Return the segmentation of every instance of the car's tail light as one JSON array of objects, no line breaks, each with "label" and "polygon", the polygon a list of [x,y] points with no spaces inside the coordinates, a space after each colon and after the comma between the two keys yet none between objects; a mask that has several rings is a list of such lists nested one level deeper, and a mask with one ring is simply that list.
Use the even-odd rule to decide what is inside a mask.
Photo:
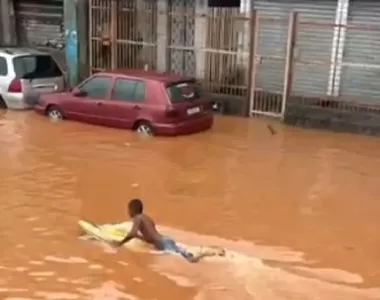
[{"label": "car's tail light", "polygon": [[166,109],[165,113],[167,117],[174,118],[179,116],[179,111],[177,110],[172,106],[168,106]]},{"label": "car's tail light", "polygon": [[20,79],[15,78],[15,79],[12,80],[8,87],[8,92],[11,93],[21,93],[22,91],[22,84]]}]

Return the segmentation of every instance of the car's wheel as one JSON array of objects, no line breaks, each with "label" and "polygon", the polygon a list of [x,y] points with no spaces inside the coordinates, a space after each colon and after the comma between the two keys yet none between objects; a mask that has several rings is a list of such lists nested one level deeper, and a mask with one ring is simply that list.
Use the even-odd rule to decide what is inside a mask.
[{"label": "car's wheel", "polygon": [[7,107],[6,103],[5,102],[1,96],[0,97],[0,109],[6,109]]},{"label": "car's wheel", "polygon": [[150,122],[146,121],[139,121],[136,125],[135,127],[135,131],[140,134],[149,136],[153,136],[154,134],[153,127]]},{"label": "car's wheel", "polygon": [[62,112],[58,106],[52,105],[51,107],[50,105],[46,111],[46,116],[52,121],[58,121],[63,120],[64,117]]}]

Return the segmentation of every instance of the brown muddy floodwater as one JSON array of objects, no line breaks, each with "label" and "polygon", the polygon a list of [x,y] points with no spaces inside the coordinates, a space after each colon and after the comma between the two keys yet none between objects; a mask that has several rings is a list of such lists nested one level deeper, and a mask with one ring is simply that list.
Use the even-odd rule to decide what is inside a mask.
[{"label": "brown muddy floodwater", "polygon": [[[350,135],[308,131],[276,125],[277,134],[271,135],[264,121],[217,117],[214,131],[186,137],[145,139],[126,131],[69,122],[53,123],[31,112],[0,112],[0,228],[2,251],[0,258],[0,299],[101,300],[131,299],[182,300],[192,299],[271,300],[345,300],[380,299],[380,176],[380,140]],[[188,245],[210,244],[224,246],[230,255],[225,258],[208,259],[191,265],[177,257],[122,249],[116,253],[108,251],[104,245],[79,239],[77,221],[83,218],[101,222],[118,222],[126,220],[126,202],[133,197],[140,197],[145,201],[147,213],[152,215],[165,233]]]}]

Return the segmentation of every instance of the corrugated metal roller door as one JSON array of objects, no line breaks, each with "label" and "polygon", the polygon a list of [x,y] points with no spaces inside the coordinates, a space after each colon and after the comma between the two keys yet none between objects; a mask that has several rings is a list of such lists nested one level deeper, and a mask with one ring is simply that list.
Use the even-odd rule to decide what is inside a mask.
[{"label": "corrugated metal roller door", "polygon": [[63,14],[63,0],[51,0],[47,1],[41,0],[15,0],[15,6],[16,22],[18,38],[19,42],[24,45],[29,45],[46,47],[58,49],[63,49],[64,45]]},{"label": "corrugated metal roller door", "polygon": [[[297,63],[295,67],[294,78],[292,92],[304,94],[325,94],[327,91],[330,69],[330,64],[333,36],[333,27],[321,26],[304,26],[299,26],[297,38],[297,49],[296,53],[298,58],[307,63]],[[337,1],[331,0],[305,0],[301,1],[293,0],[279,0],[275,1],[261,0],[254,0],[254,7],[261,15],[268,16],[272,18],[287,18],[293,10],[299,12],[300,21],[305,20],[309,22],[314,22],[333,23],[335,19]],[[285,22],[274,21],[270,22],[261,22],[260,29],[258,51],[260,55],[279,57],[285,57],[287,34],[287,26]],[[267,63],[259,64],[257,70],[257,86],[267,91],[276,92],[282,91],[284,75],[284,61],[277,59]],[[324,61],[325,63],[316,64],[312,61]]]},{"label": "corrugated metal roller door", "polygon": [[352,96],[362,98],[367,98],[379,101],[380,95],[380,2],[357,0],[351,0],[350,3],[348,17],[348,24],[355,25],[347,29],[344,50],[344,55],[343,62],[349,65],[343,66],[341,78],[340,91],[340,96]]}]

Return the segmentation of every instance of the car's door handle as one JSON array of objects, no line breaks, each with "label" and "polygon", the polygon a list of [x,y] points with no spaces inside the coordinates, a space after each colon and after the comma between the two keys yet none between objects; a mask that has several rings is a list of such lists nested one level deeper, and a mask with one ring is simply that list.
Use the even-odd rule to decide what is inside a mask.
[{"label": "car's door handle", "polygon": [[41,88],[52,88],[56,86],[55,84],[35,84],[37,85],[32,85],[33,88],[38,88],[36,89]]},{"label": "car's door handle", "polygon": [[135,110],[139,110],[142,108],[140,106],[136,105],[132,108]]},{"label": "car's door handle", "polygon": [[101,102],[96,102],[97,107],[98,106],[102,106],[104,104]]}]

